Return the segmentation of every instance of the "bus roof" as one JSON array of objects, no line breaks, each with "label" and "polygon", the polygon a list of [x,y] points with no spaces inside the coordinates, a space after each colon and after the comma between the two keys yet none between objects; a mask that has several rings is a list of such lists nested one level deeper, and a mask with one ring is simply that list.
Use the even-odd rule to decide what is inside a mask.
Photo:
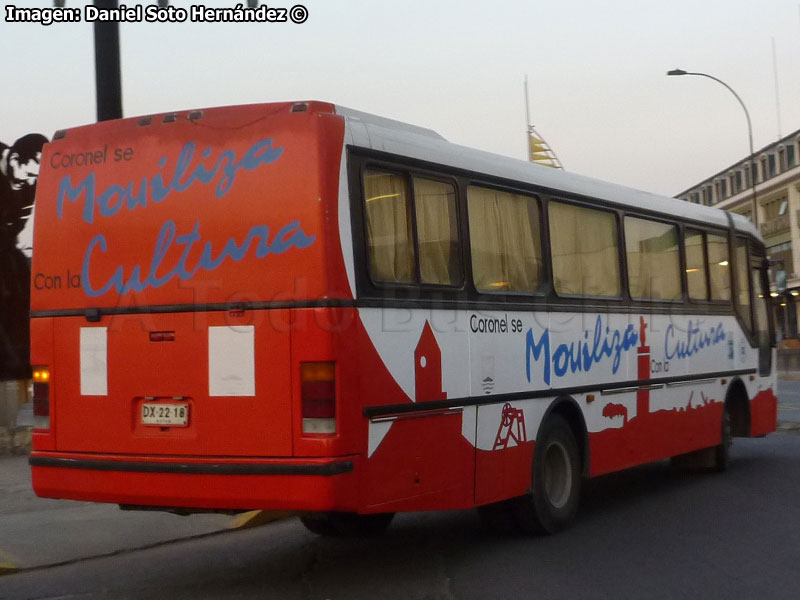
[{"label": "bus roof", "polygon": [[[556,191],[603,200],[620,205],[640,208],[669,216],[698,221],[725,228],[730,227],[725,211],[643,191],[564,171],[451,143],[432,130],[377,116],[336,105],[336,113],[345,117],[347,144],[365,148],[530,184]],[[730,213],[736,229],[761,239],[757,230],[748,219],[741,215]]]}]

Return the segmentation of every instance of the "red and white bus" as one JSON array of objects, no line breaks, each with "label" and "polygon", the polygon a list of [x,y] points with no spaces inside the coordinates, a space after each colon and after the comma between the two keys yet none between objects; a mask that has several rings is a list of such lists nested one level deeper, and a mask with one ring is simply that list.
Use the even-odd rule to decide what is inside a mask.
[{"label": "red and white bus", "polygon": [[38,495],[178,511],[272,509],[300,511],[308,528],[323,533],[380,531],[397,511],[481,507],[484,515],[510,517],[521,530],[554,532],[568,524],[577,508],[581,480],[656,460],[686,455],[725,469],[731,436],[760,436],[775,430],[777,410],[774,345],[764,247],[754,226],[739,216],[451,144],[432,131],[325,103],[299,102],[216,108],[111,121],[59,132],[45,149],[38,189],[32,273],[32,356],[37,424],[31,461],[34,487]]}]

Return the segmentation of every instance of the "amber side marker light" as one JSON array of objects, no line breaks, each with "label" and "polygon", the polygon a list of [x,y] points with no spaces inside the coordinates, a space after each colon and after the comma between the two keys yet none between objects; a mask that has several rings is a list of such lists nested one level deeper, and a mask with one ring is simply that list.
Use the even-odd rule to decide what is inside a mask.
[{"label": "amber side marker light", "polygon": [[336,434],[336,403],[335,362],[308,362],[301,365],[302,433],[307,434]]},{"label": "amber side marker light", "polygon": [[33,399],[34,429],[43,430],[50,430],[50,372],[49,367],[38,366],[33,368]]}]

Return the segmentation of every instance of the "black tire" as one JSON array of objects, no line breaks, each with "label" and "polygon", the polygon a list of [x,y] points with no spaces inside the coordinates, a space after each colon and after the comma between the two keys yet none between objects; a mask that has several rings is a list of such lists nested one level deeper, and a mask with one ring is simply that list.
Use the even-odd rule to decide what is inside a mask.
[{"label": "black tire", "polygon": [[344,512],[325,512],[305,515],[300,517],[301,522],[310,531],[318,535],[329,537],[366,537],[379,535],[383,533],[392,521],[394,513],[359,514]]},{"label": "black tire", "polygon": [[328,517],[328,513],[314,513],[309,515],[300,516],[300,521],[310,532],[320,536],[333,537],[340,535]]},{"label": "black tire", "polygon": [[730,411],[726,402],[723,408],[723,412],[721,422],[721,443],[712,450],[714,450],[712,468],[714,471],[723,472],[728,469],[730,458],[730,448],[733,442],[732,425],[732,419]]},{"label": "black tire", "polygon": [[494,503],[480,506],[477,509],[482,528],[488,533],[504,535],[517,532],[519,528],[514,514],[513,505],[513,501],[502,501]]},{"label": "black tire", "polygon": [[530,493],[513,501],[513,509],[519,526],[525,533],[536,533],[553,534],[565,528],[573,520],[578,508],[581,484],[581,466],[577,443],[571,429],[565,419],[558,415],[551,415],[542,427],[535,446],[532,474],[532,488]]}]

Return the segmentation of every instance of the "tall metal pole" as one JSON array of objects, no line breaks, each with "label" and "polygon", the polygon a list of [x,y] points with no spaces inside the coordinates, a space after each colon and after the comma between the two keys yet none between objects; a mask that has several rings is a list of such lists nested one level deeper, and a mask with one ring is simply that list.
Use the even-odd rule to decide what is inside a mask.
[{"label": "tall metal pole", "polygon": [[779,79],[777,60],[777,56],[775,40],[774,36],[771,38],[772,46],[773,71],[774,81],[775,99],[777,126],[777,139],[780,140],[782,136],[782,125],[780,100]]},{"label": "tall metal pole", "polygon": [[[120,56],[119,30],[118,21],[98,21],[94,23],[96,77],[97,119],[101,121],[122,118],[122,102]],[[102,9],[118,9],[118,0],[94,0],[95,7]]]},{"label": "tall metal pole", "polygon": [[525,75],[524,84],[525,105],[526,115],[526,160],[531,161],[531,129],[529,109],[528,84],[528,80],[527,75]]},{"label": "tall metal pole", "polygon": [[720,79],[709,74],[697,72],[688,72],[680,69],[677,69],[666,72],[668,76],[672,76],[691,75],[704,77],[718,82],[731,92],[739,103],[744,111],[747,123],[749,147],[750,176],[753,199],[753,224],[758,228],[758,208],[756,182],[757,171],[756,167],[753,143],[752,125],[749,113],[744,103],[737,93],[726,83]]}]

